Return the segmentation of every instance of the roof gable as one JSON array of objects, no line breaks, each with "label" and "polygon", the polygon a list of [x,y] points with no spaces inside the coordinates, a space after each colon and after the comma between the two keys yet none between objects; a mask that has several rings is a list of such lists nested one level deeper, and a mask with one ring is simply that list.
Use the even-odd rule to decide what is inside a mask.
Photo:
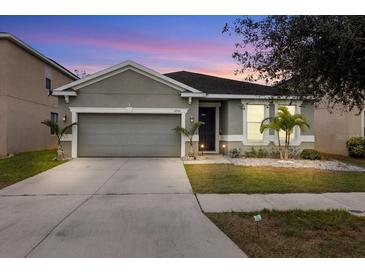
[{"label": "roof gable", "polygon": [[128,70],[132,70],[136,72],[151,78],[157,81],[161,82],[182,92],[185,91],[196,93],[202,93],[202,92],[194,88],[177,81],[139,64],[129,60],[126,61],[103,70],[84,78],[65,85],[55,89],[54,92],[71,91],[69,90],[76,91],[87,86],[98,82]]}]

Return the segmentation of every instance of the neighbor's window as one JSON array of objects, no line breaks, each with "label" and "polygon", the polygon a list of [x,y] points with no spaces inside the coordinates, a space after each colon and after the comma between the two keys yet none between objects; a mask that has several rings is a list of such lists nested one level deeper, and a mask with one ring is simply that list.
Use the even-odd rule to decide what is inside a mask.
[{"label": "neighbor's window", "polygon": [[45,81],[45,85],[47,90],[51,90],[52,88],[51,79],[50,78],[46,78]]},{"label": "neighbor's window", "polygon": [[[287,107],[290,113],[293,115],[296,113],[296,107],[292,105],[285,105],[285,107]],[[279,135],[281,140],[284,140],[285,138],[285,131],[281,130],[280,129]],[[295,128],[291,134],[290,139],[290,140],[294,140],[295,138]]]},{"label": "neighbor's window", "polygon": [[[50,120],[55,123],[58,123],[58,113],[51,112],[51,118]],[[55,133],[53,129],[51,127],[51,132],[50,130],[51,135],[54,135]]]},{"label": "neighbor's window", "polygon": [[263,134],[260,133],[260,127],[262,122],[265,117],[265,106],[263,105],[247,105],[247,140],[250,142],[262,142],[263,140]]}]

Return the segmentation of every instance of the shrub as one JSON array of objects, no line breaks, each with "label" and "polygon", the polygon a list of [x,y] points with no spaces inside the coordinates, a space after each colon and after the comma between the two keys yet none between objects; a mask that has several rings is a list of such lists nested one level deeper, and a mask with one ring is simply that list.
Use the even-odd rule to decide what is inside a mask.
[{"label": "shrub", "polygon": [[229,154],[231,158],[239,158],[241,155],[241,150],[236,148],[233,148],[233,149],[229,151]]},{"label": "shrub", "polygon": [[244,154],[245,157],[250,158],[267,158],[269,156],[269,152],[266,150],[262,148],[259,148],[257,151],[254,147],[250,147],[252,148],[248,151],[245,151]]},{"label": "shrub", "polygon": [[351,137],[346,143],[348,151],[350,156],[356,158],[360,158],[365,157],[365,137]]},{"label": "shrub", "polygon": [[256,158],[257,156],[257,151],[253,148],[255,147],[253,147],[252,146],[250,150],[244,152],[244,156],[248,158]]},{"label": "shrub", "polygon": [[295,159],[300,157],[300,153],[301,153],[300,149],[295,147],[289,147],[289,158]]},{"label": "shrub", "polygon": [[269,154],[270,159],[271,158],[274,158],[279,159],[280,157],[280,152],[278,148],[272,148]]},{"label": "shrub", "polygon": [[260,148],[259,148],[257,152],[257,157],[260,158],[267,158],[269,153],[268,152],[267,150]]},{"label": "shrub", "polygon": [[321,155],[319,151],[312,149],[305,149],[301,152],[300,156],[302,159],[315,160],[319,160],[321,159]]}]

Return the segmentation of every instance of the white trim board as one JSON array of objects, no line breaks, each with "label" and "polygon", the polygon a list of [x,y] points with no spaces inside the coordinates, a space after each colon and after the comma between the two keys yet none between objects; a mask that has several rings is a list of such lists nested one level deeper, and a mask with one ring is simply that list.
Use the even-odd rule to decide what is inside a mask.
[{"label": "white trim board", "polygon": [[[301,98],[297,96],[288,96],[268,95],[260,95],[240,94],[207,94],[203,92],[200,94],[196,94],[192,95],[187,92],[183,92],[182,94],[181,92],[181,97],[195,97],[211,99],[247,99],[252,100],[250,99],[267,100],[297,100]],[[313,98],[308,96],[304,98],[309,100]]]},{"label": "white trim board", "polygon": [[102,80],[119,73],[128,70],[132,70],[142,74],[149,77],[153,79],[164,83],[180,91],[189,91],[193,93],[205,94],[200,91],[194,88],[177,81],[158,72],[148,68],[131,60],[128,60],[121,63],[100,71],[82,79],[73,82],[62,86],[55,89],[55,91],[62,91],[67,90],[72,88],[76,90],[86,86]]},{"label": "white trim board", "polygon": [[[181,127],[185,127],[186,115],[188,109],[184,108],[134,108],[130,107],[124,108],[113,108],[91,107],[69,107],[72,115],[72,123],[78,122],[78,113],[98,113],[102,114],[103,113],[108,114],[112,113],[129,114],[166,114],[181,115]],[[78,157],[78,127],[74,126],[72,129],[72,149],[71,153],[73,159]],[[183,157],[185,156],[185,137],[181,133],[181,151],[180,156]]]}]

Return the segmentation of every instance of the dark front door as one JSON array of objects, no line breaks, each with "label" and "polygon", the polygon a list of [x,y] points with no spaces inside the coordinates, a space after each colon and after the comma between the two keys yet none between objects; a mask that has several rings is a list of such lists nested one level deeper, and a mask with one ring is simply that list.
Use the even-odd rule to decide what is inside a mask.
[{"label": "dark front door", "polygon": [[[202,107],[200,108],[199,109],[199,121],[204,122],[204,126],[203,124],[199,129],[199,150],[210,151],[214,151],[215,149],[215,108],[207,107]],[[201,147],[201,145],[204,145],[204,148]]]}]

